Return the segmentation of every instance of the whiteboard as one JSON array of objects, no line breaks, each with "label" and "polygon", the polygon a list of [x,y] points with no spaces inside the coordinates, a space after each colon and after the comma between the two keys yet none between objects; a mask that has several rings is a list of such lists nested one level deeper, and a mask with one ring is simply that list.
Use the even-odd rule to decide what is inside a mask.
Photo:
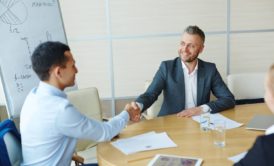
[{"label": "whiteboard", "polygon": [[35,73],[33,72],[30,58],[36,46],[41,43],[47,41],[61,41],[59,42],[67,43],[66,37],[61,14],[59,2],[58,0],[6,0],[0,2],[0,71],[1,77],[9,118],[18,118],[20,115],[21,108],[26,97],[30,90],[38,85],[39,80]]}]

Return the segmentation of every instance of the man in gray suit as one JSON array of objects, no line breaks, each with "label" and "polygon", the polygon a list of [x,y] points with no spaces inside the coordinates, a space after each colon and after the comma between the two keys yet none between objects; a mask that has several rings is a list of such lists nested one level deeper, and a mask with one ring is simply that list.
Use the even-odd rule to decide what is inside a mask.
[{"label": "man in gray suit", "polygon": [[[206,112],[216,113],[226,109],[233,108],[235,105],[235,100],[233,95],[229,90],[223,81],[214,63],[206,62],[198,58],[199,54],[204,50],[205,33],[197,26],[189,26],[185,29],[180,42],[180,46],[178,51],[179,57],[172,60],[164,61],[161,64],[152,82],[146,91],[136,99],[136,101],[131,103],[131,107],[144,111],[148,108],[155,102],[162,91],[163,91],[164,99],[161,109],[158,116],[162,116],[172,114],[176,114],[180,117],[189,117]],[[217,99],[214,101],[210,101],[210,95],[211,91]]]}]

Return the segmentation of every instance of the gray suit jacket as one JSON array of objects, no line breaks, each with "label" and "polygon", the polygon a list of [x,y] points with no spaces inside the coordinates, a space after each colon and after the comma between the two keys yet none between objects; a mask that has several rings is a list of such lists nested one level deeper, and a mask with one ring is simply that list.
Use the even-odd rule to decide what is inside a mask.
[{"label": "gray suit jacket", "polygon": [[[163,89],[164,100],[160,111],[158,116],[162,116],[170,114],[174,114],[179,112],[185,109],[185,93],[184,74],[181,59],[178,57],[173,60],[170,60],[162,62],[159,69],[154,77],[152,82],[144,94],[140,95],[136,100],[138,102],[143,104],[143,111],[150,107],[157,99]],[[204,104],[206,104],[212,109],[212,113],[216,113],[229,108],[233,108],[235,105],[235,100],[233,94],[229,90],[223,81],[217,69],[215,64],[203,61],[199,59],[198,61],[197,88],[197,106]],[[210,91],[216,96],[217,100],[210,102]]]}]

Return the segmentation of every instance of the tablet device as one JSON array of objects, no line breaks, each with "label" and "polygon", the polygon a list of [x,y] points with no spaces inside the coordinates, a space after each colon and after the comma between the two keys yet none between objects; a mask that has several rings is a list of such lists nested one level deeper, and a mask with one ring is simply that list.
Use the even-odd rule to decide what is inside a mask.
[{"label": "tablet device", "polygon": [[181,156],[174,155],[162,154],[157,154],[149,163],[147,166],[201,166],[202,162],[202,159],[200,158],[191,157]]},{"label": "tablet device", "polygon": [[246,127],[246,129],[261,130],[265,130],[274,124],[274,116],[272,115],[255,115],[249,122]]}]

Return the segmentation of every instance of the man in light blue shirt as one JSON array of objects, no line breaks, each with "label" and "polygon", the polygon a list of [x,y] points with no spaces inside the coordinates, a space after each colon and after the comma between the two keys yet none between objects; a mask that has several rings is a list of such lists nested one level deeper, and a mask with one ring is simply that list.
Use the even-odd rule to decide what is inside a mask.
[{"label": "man in light blue shirt", "polygon": [[33,69],[38,76],[40,80],[38,87],[33,89],[28,95],[23,105],[21,113],[20,128],[22,139],[23,162],[22,165],[51,166],[59,165],[66,166],[70,165],[71,159],[77,143],[77,139],[88,139],[100,142],[104,141],[108,141],[120,132],[126,125],[129,120],[135,121],[139,121],[140,111],[132,110],[127,104],[125,111],[123,111],[108,122],[104,123],[90,119],[81,114],[68,100],[66,95],[63,91],[66,87],[73,86],[75,82],[75,76],[78,71],[75,65],[75,62],[68,46],[59,42],[46,42],[39,45],[35,50],[31,58]]}]

